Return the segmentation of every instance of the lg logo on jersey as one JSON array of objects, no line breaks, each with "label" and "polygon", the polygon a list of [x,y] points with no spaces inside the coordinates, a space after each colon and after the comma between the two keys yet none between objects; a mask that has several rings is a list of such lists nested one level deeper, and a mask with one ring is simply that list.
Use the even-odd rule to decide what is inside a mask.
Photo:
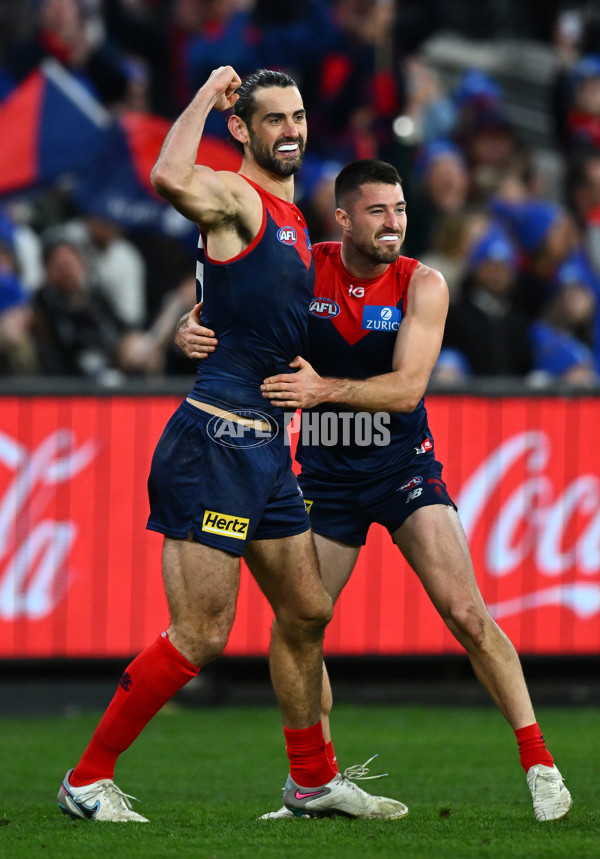
[{"label": "lg logo on jersey", "polygon": [[348,289],[348,294],[353,297],[360,298],[364,297],[365,290],[362,286],[355,287],[354,285],[350,285]]}]

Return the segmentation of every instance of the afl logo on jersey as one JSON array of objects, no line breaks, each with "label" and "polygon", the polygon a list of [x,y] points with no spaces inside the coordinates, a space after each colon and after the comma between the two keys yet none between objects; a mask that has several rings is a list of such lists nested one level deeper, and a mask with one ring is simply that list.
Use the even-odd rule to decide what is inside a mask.
[{"label": "afl logo on jersey", "polygon": [[287,245],[294,245],[297,240],[297,235],[296,230],[292,227],[288,226],[284,226],[279,229],[277,233],[277,237],[280,242]]},{"label": "afl logo on jersey", "polygon": [[319,297],[317,298],[313,298],[309,306],[309,312],[314,316],[318,318],[332,318],[337,316],[340,312],[339,305],[333,300],[326,298]]}]

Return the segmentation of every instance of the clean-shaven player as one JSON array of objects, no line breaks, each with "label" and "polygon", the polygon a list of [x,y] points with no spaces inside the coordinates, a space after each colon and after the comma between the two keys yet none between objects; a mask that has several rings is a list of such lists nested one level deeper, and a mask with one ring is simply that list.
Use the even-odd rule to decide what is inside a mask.
[{"label": "clean-shaven player", "polygon": [[[469,656],[476,675],[514,731],[538,821],[565,817],[573,802],[538,727],[516,649],[488,613],[477,585],[465,536],[443,480],[441,463],[437,462],[423,397],[440,349],[448,305],[448,290],[440,273],[400,254],[406,228],[406,208],[399,176],[393,165],[365,159],[346,166],[336,179],[336,217],[342,232],[342,242],[313,245],[317,279],[309,319],[308,361],[297,355],[291,365],[297,372],[267,377],[262,387],[266,401],[287,408],[338,413],[338,439],[348,437],[348,410],[361,414],[360,438],[364,437],[364,413],[389,412],[389,443],[385,446],[350,443],[332,446],[300,443],[297,454],[302,470],[299,480],[310,514],[323,580],[335,603],[349,578],[373,521],[382,524],[420,579],[436,609]],[[189,357],[205,358],[218,344],[213,332],[201,326],[198,306],[177,334],[177,341]],[[325,739],[330,742],[329,717],[333,698],[325,671],[322,706]],[[291,817],[285,807],[264,817]]]}]

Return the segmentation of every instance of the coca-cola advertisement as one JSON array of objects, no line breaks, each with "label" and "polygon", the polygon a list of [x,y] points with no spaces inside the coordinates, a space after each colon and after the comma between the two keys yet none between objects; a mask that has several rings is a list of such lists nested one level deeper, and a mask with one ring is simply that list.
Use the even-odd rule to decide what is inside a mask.
[{"label": "coca-cola advertisement", "polygon": [[[126,657],[139,651],[169,624],[161,580],[161,535],[145,530],[148,509],[146,482],[153,450],[166,421],[180,400],[174,396],[108,396],[2,397],[0,405],[0,658],[81,657]],[[437,458],[444,462],[444,477],[456,505],[471,548],[477,579],[490,610],[522,654],[596,654],[600,648],[600,458],[595,447],[595,430],[600,424],[600,400],[593,398],[436,396],[427,399]],[[351,579],[339,601],[326,636],[326,653],[342,655],[441,654],[460,650],[385,530],[373,525]],[[236,619],[226,651],[233,656],[267,654],[272,611],[244,568]]]}]

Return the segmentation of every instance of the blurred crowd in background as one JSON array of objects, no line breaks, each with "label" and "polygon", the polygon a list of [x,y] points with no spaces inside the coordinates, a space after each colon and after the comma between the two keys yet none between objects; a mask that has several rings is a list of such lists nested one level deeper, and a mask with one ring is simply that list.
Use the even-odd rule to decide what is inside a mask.
[{"label": "blurred crowd in background", "polygon": [[[442,271],[449,285],[451,302],[442,352],[433,376],[441,384],[467,384],[476,377],[515,377],[537,387],[556,382],[580,388],[597,388],[600,378],[600,13],[595,2],[484,0],[299,0],[292,4],[262,0],[3,0],[0,10],[0,163],[5,174],[16,170],[5,152],[26,109],[36,111],[27,151],[17,164],[24,178],[0,185],[0,376],[79,376],[112,386],[129,377],[192,374],[194,369],[171,343],[177,319],[195,303],[195,235],[121,217],[119,207],[98,204],[89,180],[106,184],[87,147],[84,174],[77,183],[65,168],[45,174],[32,153],[43,146],[58,165],[77,141],[64,138],[51,106],[41,107],[40,69],[53,67],[44,81],[58,81],[63,91],[86,92],[80,108],[100,126],[120,121],[122,128],[152,128],[159,139],[216,66],[230,63],[241,76],[261,67],[285,69],[297,80],[308,112],[308,155],[297,180],[297,197],[313,241],[340,239],[334,217],[333,180],[340,167],[352,159],[378,157],[396,164],[402,176],[409,220],[404,252]],[[514,90],[476,58],[502,40],[509,40],[518,62],[507,73],[518,79],[535,47],[546,60],[533,114],[546,122],[537,136],[514,108]],[[474,49],[447,74],[428,46],[446,43],[450,54],[457,35]],[[209,117],[205,134],[227,148],[225,119],[218,113]],[[131,117],[144,117],[144,126],[134,124]]]}]

